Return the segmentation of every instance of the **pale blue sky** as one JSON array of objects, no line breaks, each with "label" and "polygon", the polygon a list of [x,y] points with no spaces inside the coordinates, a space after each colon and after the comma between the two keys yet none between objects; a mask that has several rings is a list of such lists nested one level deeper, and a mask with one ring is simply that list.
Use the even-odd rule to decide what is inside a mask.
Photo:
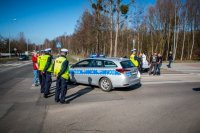
[{"label": "pale blue sky", "polygon": [[[43,43],[45,38],[52,39],[63,34],[68,35],[73,33],[77,21],[81,16],[84,10],[90,9],[90,4],[89,0],[1,0],[0,9],[0,35],[6,37],[10,36],[12,38],[16,38],[19,32],[24,32],[26,38],[35,43],[39,44]],[[152,4],[156,0],[147,0],[139,1],[141,0],[136,0],[137,4],[146,5]]]}]

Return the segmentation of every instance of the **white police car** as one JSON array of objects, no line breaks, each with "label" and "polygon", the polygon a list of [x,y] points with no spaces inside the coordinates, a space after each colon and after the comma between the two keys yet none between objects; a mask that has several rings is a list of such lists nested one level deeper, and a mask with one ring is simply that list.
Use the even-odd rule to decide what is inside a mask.
[{"label": "white police car", "polygon": [[138,70],[129,59],[123,58],[88,58],[78,62],[70,67],[70,80],[73,82],[99,86],[103,91],[109,91],[114,88],[119,87],[128,87],[136,84],[140,84],[140,74]]}]

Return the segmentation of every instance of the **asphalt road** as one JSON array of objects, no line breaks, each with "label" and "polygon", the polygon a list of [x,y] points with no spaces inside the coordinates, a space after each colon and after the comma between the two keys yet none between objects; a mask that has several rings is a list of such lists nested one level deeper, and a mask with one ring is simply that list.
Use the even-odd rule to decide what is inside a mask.
[{"label": "asphalt road", "polygon": [[39,93],[39,87],[31,87],[32,83],[32,65],[27,65],[5,70],[0,72],[0,133],[25,133],[29,132],[34,133],[53,133],[57,132],[64,133],[96,133],[100,132],[111,133],[170,133],[199,133],[200,131],[200,82],[200,77],[199,73],[189,73],[176,72],[174,75],[173,72],[168,72],[159,77],[155,76],[142,75],[142,86],[135,86],[124,89],[119,88],[108,93],[102,92],[99,88],[82,85],[70,85],[66,99],[70,103],[64,105],[58,104],[54,102],[55,81],[51,88],[52,96],[46,99]]}]

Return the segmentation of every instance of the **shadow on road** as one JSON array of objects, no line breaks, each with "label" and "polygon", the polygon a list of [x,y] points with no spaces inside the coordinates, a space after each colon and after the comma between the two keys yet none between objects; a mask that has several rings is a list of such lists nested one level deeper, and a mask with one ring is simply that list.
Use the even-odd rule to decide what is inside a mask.
[{"label": "shadow on road", "polygon": [[71,82],[68,82],[67,86],[67,90],[73,89],[74,88],[78,86],[79,86],[79,84],[75,84]]},{"label": "shadow on road", "polygon": [[55,91],[51,92],[50,92],[47,97],[47,98],[51,97],[55,95]]},{"label": "shadow on road", "polygon": [[49,91],[55,90],[56,88],[56,86],[52,86]]},{"label": "shadow on road", "polygon": [[[55,95],[56,87],[57,86],[51,86],[50,91],[49,89],[50,92],[48,96],[48,98],[54,96]],[[72,89],[78,86],[77,84],[68,83],[67,87],[67,91],[68,90]]]},{"label": "shadow on road", "polygon": [[193,91],[200,92],[200,88],[193,88]]},{"label": "shadow on road", "polygon": [[75,99],[90,92],[95,88],[91,87],[89,87],[89,86],[85,88],[78,91],[77,92],[66,97],[65,99],[67,99],[66,102],[69,103]]},{"label": "shadow on road", "polygon": [[141,84],[137,84],[129,87],[123,88],[116,88],[112,91],[130,91],[138,89],[143,85]]}]

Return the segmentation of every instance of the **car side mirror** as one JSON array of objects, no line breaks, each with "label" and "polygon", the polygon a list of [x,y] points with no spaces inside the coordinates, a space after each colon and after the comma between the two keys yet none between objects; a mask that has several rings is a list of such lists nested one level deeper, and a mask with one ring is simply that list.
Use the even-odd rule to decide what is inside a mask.
[{"label": "car side mirror", "polygon": [[70,67],[70,68],[74,68],[74,64],[73,63]]}]

